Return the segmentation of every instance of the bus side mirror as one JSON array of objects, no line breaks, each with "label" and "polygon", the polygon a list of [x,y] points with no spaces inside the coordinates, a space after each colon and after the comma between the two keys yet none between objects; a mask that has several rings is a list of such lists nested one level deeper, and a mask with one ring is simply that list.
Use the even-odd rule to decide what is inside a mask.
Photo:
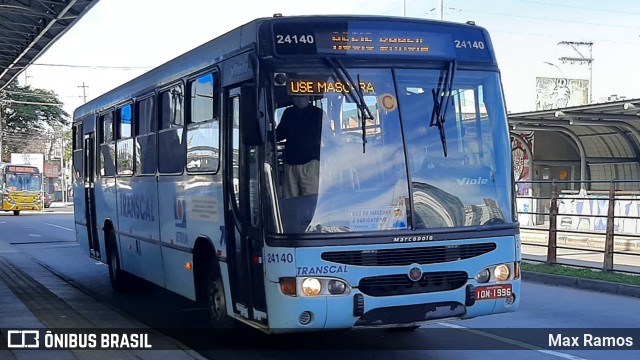
[{"label": "bus side mirror", "polygon": [[264,109],[265,99],[264,92],[260,92],[259,99],[257,97],[256,85],[252,84],[242,85],[241,91],[240,112],[241,125],[240,128],[243,144],[250,146],[258,146],[264,144],[266,135],[266,122]]}]

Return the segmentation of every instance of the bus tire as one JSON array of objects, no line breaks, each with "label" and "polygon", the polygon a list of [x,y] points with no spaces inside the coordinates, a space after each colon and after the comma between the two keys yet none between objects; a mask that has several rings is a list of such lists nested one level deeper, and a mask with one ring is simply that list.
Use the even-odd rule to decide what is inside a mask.
[{"label": "bus tire", "polygon": [[224,288],[220,272],[215,261],[211,261],[209,265],[209,269],[206,284],[206,293],[207,309],[208,307],[212,327],[217,328],[228,328],[233,326],[233,319],[227,316],[226,311],[226,298],[224,292]]},{"label": "bus tire", "polygon": [[20,215],[20,210],[14,210],[13,213],[14,216],[16,216]]},{"label": "bus tire", "polygon": [[114,291],[119,292],[129,291],[131,282],[130,275],[121,269],[116,239],[113,231],[112,230],[107,233],[107,255],[109,276],[111,285]]}]

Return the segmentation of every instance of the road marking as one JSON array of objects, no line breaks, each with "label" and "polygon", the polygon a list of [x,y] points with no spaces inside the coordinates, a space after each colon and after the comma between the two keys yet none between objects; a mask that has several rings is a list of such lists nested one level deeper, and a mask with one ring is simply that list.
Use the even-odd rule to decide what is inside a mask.
[{"label": "road marking", "polygon": [[586,359],[572,355],[550,350],[547,350],[534,345],[523,342],[517,340],[511,339],[496,335],[454,324],[442,322],[439,322],[436,324],[446,327],[458,329],[470,332],[480,336],[491,338],[495,340],[503,342],[530,350],[534,350],[542,353],[561,358],[572,360],[586,360]]},{"label": "road marking", "polygon": [[54,224],[44,223],[47,225],[55,227],[66,230],[74,232],[76,230],[72,229],[65,227]]}]

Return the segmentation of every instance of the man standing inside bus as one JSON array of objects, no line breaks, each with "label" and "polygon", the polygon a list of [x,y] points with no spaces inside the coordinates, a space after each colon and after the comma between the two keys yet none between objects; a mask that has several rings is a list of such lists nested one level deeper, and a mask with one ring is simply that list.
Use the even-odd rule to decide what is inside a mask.
[{"label": "man standing inside bus", "polygon": [[284,168],[284,180],[283,197],[288,198],[318,193],[319,180],[320,154],[322,131],[322,125],[324,112],[319,108],[311,104],[309,96],[293,96],[293,106],[288,107],[283,113],[281,120],[276,130],[277,141],[286,140],[283,156]]}]

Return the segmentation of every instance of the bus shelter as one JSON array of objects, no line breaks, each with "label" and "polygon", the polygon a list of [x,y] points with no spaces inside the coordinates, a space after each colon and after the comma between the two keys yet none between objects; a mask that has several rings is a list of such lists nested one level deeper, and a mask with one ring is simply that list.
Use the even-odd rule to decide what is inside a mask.
[{"label": "bus shelter", "polygon": [[1,91],[26,68],[31,64],[50,46],[58,39],[86,13],[99,0],[2,0],[0,4],[0,88]]},{"label": "bus shelter", "polygon": [[[548,212],[550,202],[546,200],[524,200],[524,198],[533,199],[548,198],[555,187],[562,196],[568,194],[583,196],[585,199],[605,196],[613,186],[616,194],[625,193],[629,198],[630,204],[639,207],[636,197],[640,192],[640,99],[625,99],[625,100],[548,110],[508,114],[508,120],[511,132],[513,161],[515,178],[518,183],[518,212]],[[594,212],[598,205],[596,201],[574,210],[578,212]],[[521,222],[535,225],[544,221],[541,216],[533,217]],[[637,215],[638,211],[633,212],[633,206],[627,206],[625,211],[631,211]]]}]

